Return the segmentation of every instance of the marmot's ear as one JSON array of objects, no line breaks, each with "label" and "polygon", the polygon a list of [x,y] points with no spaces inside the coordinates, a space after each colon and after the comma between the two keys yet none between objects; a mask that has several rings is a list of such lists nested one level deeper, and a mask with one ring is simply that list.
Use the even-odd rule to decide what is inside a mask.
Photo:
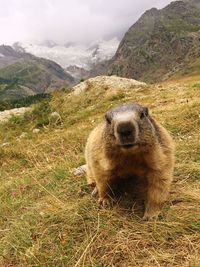
[{"label": "marmot's ear", "polygon": [[148,107],[144,107],[144,112],[145,116],[148,116],[149,112]]},{"label": "marmot's ear", "polygon": [[147,107],[143,107],[142,112],[140,114],[140,119],[144,119],[143,118],[147,117],[149,112],[148,113],[148,108]]},{"label": "marmot's ear", "polygon": [[105,115],[105,118],[108,123],[111,124],[112,118],[112,114],[109,110]]}]

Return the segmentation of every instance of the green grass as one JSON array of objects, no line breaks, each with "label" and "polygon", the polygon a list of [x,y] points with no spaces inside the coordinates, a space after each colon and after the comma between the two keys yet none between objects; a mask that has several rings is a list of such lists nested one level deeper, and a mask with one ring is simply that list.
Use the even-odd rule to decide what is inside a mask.
[{"label": "green grass", "polygon": [[184,19],[180,18],[175,19],[175,18],[172,20],[166,21],[165,24],[166,29],[170,32],[172,32],[180,34],[186,32],[196,32],[200,30],[200,26],[199,25],[186,22]]},{"label": "green grass", "polygon": [[[200,72],[200,60],[198,57],[194,62],[187,65],[181,70],[174,75],[173,74],[173,78],[177,78],[182,79],[183,76],[190,78],[192,76],[199,76]],[[197,82],[192,85],[197,89],[199,89],[200,87],[200,85],[197,79],[196,78]]]},{"label": "green grass", "polygon": [[[172,82],[116,92],[106,97],[108,88],[93,89],[91,83],[88,91],[78,96],[74,96],[63,92],[55,92],[51,100],[35,104],[33,111],[26,114],[23,118],[17,119],[12,118],[7,124],[0,125],[0,197],[1,201],[0,210],[0,266],[96,266],[135,266],[148,267],[159,266],[196,267],[200,266],[200,226],[199,222],[200,188],[200,152],[199,133],[200,119],[199,115],[200,93],[197,86],[198,80],[187,82]],[[114,106],[126,102],[138,102],[149,106],[152,114],[172,133],[176,144],[176,163],[174,180],[169,200],[164,204],[162,218],[156,222],[143,222],[141,218],[143,209],[140,199],[132,199],[128,194],[111,210],[100,209],[95,199],[90,196],[91,189],[87,186],[85,176],[74,177],[72,169],[84,163],[84,149],[86,140],[90,131],[102,120],[107,109]],[[53,125],[49,120],[49,114],[54,111],[60,112],[61,122]],[[31,133],[34,127],[40,127],[41,131],[37,134]],[[28,132],[25,137],[19,138],[23,132]],[[9,142],[8,146],[1,147],[4,142]]]},{"label": "green grass", "polygon": [[47,99],[51,97],[50,94],[36,94],[38,95],[34,95],[26,97],[21,97],[20,99],[16,99],[4,101],[0,101],[0,111],[8,110],[10,109],[24,107],[30,106],[32,104],[39,102],[43,99]]}]

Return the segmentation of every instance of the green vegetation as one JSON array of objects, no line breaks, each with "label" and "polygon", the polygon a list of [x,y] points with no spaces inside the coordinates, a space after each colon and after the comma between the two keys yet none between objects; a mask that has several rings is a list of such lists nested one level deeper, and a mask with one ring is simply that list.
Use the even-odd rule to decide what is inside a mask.
[{"label": "green vegetation", "polygon": [[144,57],[147,62],[150,63],[154,64],[154,61],[152,56],[151,55],[150,56],[148,52],[143,49],[140,49],[139,52],[142,57]]},{"label": "green vegetation", "polygon": [[200,25],[190,23],[185,20],[181,18],[174,18],[172,19],[164,22],[165,28],[170,32],[178,33],[178,34],[186,32],[196,32],[200,30]]},{"label": "green vegetation", "polygon": [[23,83],[23,82],[27,83],[40,84],[41,81],[42,83],[42,79],[40,80],[38,80],[38,75],[41,74],[41,70],[40,65],[36,62],[29,60],[31,61],[24,61],[15,63],[10,66],[6,67],[7,68],[0,69],[0,77],[2,77],[5,79],[12,80],[10,81],[15,80],[16,82],[20,82]]},{"label": "green vegetation", "polygon": [[[54,92],[52,99],[45,99],[40,103],[35,104],[33,110],[17,120],[11,119],[8,123],[0,125],[0,197],[1,201],[0,210],[0,266],[63,266],[67,267],[90,266],[135,266],[148,267],[155,266],[196,267],[200,266],[200,215],[200,153],[199,132],[200,122],[199,113],[200,95],[198,78],[192,79],[181,82],[172,81],[167,83],[153,85],[146,87],[137,87],[121,92],[117,91],[107,97],[108,88],[93,89],[93,85],[88,83],[88,91],[77,96],[63,92]],[[125,102],[139,102],[150,107],[151,112],[173,135],[176,145],[176,164],[174,180],[169,200],[164,204],[162,218],[156,222],[144,222],[141,218],[143,207],[140,197],[134,198],[128,194],[123,196],[116,204],[112,210],[99,209],[97,201],[90,196],[91,189],[86,185],[86,180],[84,176],[74,177],[72,169],[84,163],[84,149],[86,140],[90,131],[102,120],[107,109]],[[60,123],[53,124],[48,120],[50,112],[58,111],[62,119]],[[31,130],[37,126],[41,128],[40,133],[34,134]],[[25,132],[26,136],[20,137]],[[6,142],[10,144],[2,146]]]},{"label": "green vegetation", "polygon": [[50,99],[50,94],[38,94],[36,95],[31,96],[20,98],[21,99],[16,99],[4,101],[0,101],[0,111],[7,110],[14,108],[26,107],[31,105],[32,104],[39,102],[43,99]]},{"label": "green vegetation", "polygon": [[[196,76],[198,77],[200,73],[200,58],[197,58],[195,61],[187,65],[178,72],[173,75],[173,78],[178,78],[182,79],[183,76],[190,78],[192,76]],[[197,86],[197,88],[199,83],[197,83],[192,86]]]}]

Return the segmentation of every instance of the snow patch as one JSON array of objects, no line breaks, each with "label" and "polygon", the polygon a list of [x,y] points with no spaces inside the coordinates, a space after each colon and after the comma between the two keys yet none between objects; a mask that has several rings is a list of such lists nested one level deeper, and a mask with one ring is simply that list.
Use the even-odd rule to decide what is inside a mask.
[{"label": "snow patch", "polygon": [[71,43],[62,46],[60,45],[48,46],[44,44],[40,45],[37,44],[19,43],[21,47],[25,49],[25,51],[34,55],[40,57],[46,58],[54,61],[61,65],[64,69],[71,65],[75,65],[82,68],[89,70],[92,66],[92,65],[101,61],[107,60],[111,58],[115,53],[119,44],[119,40],[116,38],[106,41],[99,41],[89,45],[88,46]]}]

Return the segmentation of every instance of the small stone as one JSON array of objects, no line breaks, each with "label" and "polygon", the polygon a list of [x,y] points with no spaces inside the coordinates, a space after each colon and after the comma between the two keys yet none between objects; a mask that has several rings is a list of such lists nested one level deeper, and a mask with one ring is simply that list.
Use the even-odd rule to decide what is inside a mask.
[{"label": "small stone", "polygon": [[60,119],[60,114],[57,112],[52,112],[50,115],[51,118],[56,118],[54,117],[58,118],[59,117]]},{"label": "small stone", "polygon": [[35,130],[34,128],[32,132],[35,134],[39,133],[40,131],[40,129],[35,128]]},{"label": "small stone", "polygon": [[10,144],[10,142],[6,142],[2,144],[1,143],[1,147],[9,146]]},{"label": "small stone", "polygon": [[28,133],[24,132],[18,137],[21,139],[26,137],[28,135],[26,134]]},{"label": "small stone", "polygon": [[86,165],[82,165],[77,168],[74,168],[73,170],[73,174],[76,176],[78,176],[86,172]]},{"label": "small stone", "polygon": [[62,121],[60,114],[57,112],[52,112],[49,116],[49,123],[56,124],[63,122]]}]

